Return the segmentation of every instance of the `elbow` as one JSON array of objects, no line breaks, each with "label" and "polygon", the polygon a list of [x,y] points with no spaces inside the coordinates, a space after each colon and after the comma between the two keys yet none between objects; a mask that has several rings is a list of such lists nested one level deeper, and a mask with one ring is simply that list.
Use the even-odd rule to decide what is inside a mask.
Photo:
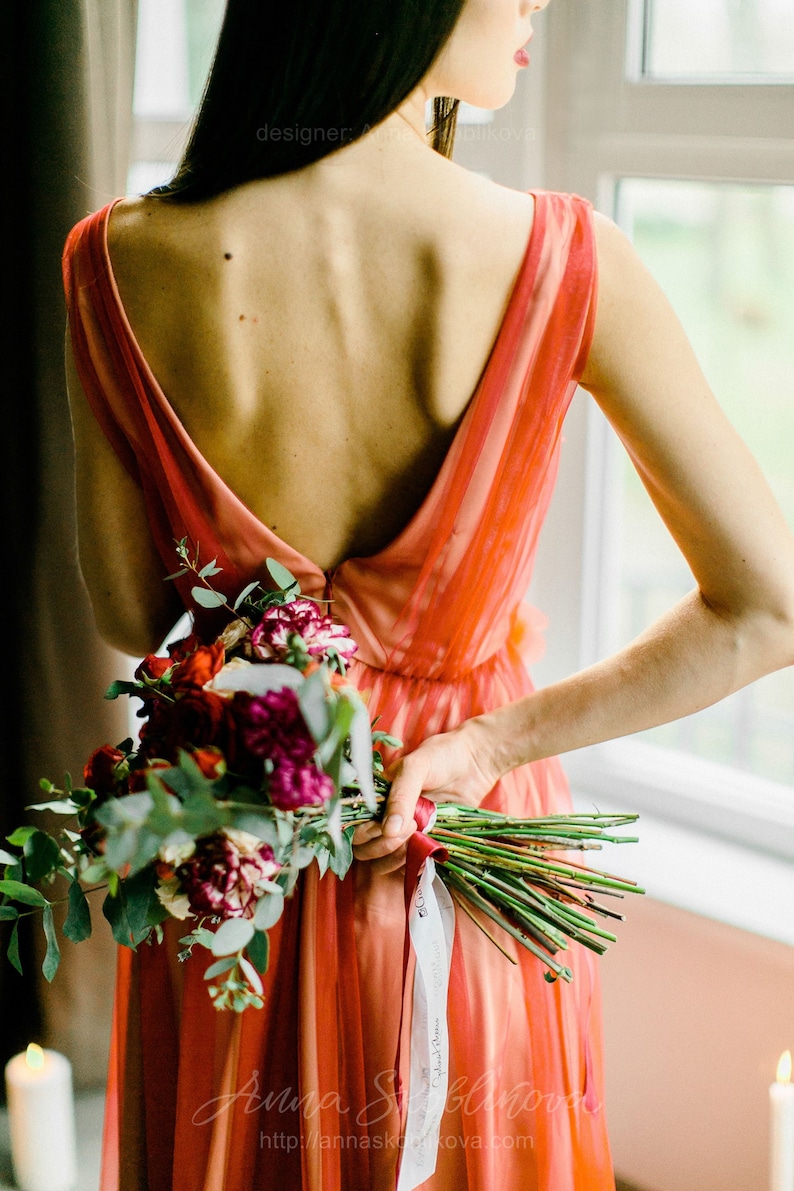
[{"label": "elbow", "polygon": [[769,630],[770,644],[777,652],[778,664],[773,668],[780,669],[794,665],[794,591],[790,603],[786,606],[778,609],[773,613]]},{"label": "elbow", "polygon": [[741,644],[750,669],[756,671],[748,681],[794,665],[794,591],[791,600],[772,601],[761,608],[745,611],[738,619],[738,639]]}]

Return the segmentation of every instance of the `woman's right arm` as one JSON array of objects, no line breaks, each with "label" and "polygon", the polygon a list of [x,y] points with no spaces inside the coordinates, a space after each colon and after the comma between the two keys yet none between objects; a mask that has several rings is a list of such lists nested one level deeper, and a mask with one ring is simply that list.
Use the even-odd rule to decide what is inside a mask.
[{"label": "woman's right arm", "polygon": [[720,408],[672,308],[623,233],[610,220],[596,214],[599,296],[593,342],[581,384],[594,396],[621,439],[657,509],[692,570],[697,587],[624,649],[595,665],[513,703],[467,721],[456,731],[430,738],[399,763],[386,812],[401,816],[402,826],[392,835],[388,826],[355,849],[358,858],[377,858],[384,870],[400,863],[401,843],[420,793],[438,800],[452,796],[478,802],[502,774],[525,763],[643,730],[701,710],[767,673],[794,663],[794,539],[760,469]]}]

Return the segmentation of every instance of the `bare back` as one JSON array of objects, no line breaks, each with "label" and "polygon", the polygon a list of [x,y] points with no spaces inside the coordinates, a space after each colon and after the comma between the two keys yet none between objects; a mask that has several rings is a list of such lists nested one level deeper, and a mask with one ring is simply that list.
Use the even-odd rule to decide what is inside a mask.
[{"label": "bare back", "polygon": [[432,154],[423,154],[410,173],[396,171],[392,179],[357,164],[321,163],[297,173],[252,183],[201,203],[175,204],[153,199],[126,200],[115,207],[109,229],[109,249],[122,301],[143,356],[198,448],[234,492],[281,538],[325,568],[347,557],[375,554],[397,536],[421,504],[438,471],[490,354],[530,235],[534,213],[533,197],[498,186]]}]

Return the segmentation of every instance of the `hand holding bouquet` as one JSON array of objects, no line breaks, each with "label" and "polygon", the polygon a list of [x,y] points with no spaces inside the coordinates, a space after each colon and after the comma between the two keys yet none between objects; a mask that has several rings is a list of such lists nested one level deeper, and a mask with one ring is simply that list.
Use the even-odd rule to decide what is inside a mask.
[{"label": "hand holding bouquet", "polygon": [[[41,784],[50,799],[29,809],[54,811],[75,821],[57,837],[30,826],[18,828],[7,840],[18,852],[1,851],[0,919],[14,922],[7,956],[19,968],[17,928],[20,917],[41,911],[48,947],[42,971],[51,980],[59,963],[59,949],[50,890],[66,880],[68,910],[62,934],[78,943],[92,933],[88,895],[104,890],[103,912],[118,943],[131,948],[163,941],[162,923],[170,917],[186,921],[180,958],[203,946],[215,957],[205,974],[216,1008],[261,1007],[268,956],[268,931],[277,921],[302,869],[313,863],[342,879],[352,862],[351,836],[356,826],[379,816],[389,791],[379,747],[399,747],[400,741],[371,726],[365,702],[346,678],[346,663],[357,649],[346,627],[334,623],[317,601],[303,597],[293,576],[273,559],[267,563],[274,591],[250,583],[231,604],[211,586],[215,560],[201,567],[182,541],[176,548],[182,565],[176,575],[194,573],[193,598],[201,607],[226,610],[229,622],[216,640],[203,644],[194,634],[170,646],[168,657],[149,655],[138,665],[133,682],[114,682],[106,697],[129,694],[142,700],[140,741],[98,748],[85,765],[83,786]],[[439,803],[429,837],[443,847],[436,869],[455,900],[502,950],[491,921],[543,960],[549,979],[572,976],[553,956],[573,938],[600,953],[614,937],[589,916],[623,917],[594,899],[639,890],[635,885],[568,860],[559,853],[628,839],[604,832],[637,816],[559,815],[536,819],[510,819],[491,810]]]}]

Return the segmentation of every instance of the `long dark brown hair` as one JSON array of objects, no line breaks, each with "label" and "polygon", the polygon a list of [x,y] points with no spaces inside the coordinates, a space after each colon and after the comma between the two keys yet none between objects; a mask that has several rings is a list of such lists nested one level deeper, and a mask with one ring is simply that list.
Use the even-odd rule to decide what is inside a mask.
[{"label": "long dark brown hair", "polygon": [[[149,192],[154,196],[185,201],[209,197],[244,182],[298,169],[361,137],[395,110],[422,80],[450,36],[466,0],[228,0],[214,59],[184,155],[172,181]],[[432,147],[449,158],[453,148],[458,99],[437,96],[433,102]]]}]

